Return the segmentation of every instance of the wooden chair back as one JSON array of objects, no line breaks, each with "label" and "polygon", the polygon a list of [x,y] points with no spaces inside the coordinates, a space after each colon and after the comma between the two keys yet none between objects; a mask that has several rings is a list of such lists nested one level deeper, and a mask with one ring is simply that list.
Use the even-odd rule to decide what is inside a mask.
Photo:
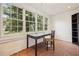
[{"label": "wooden chair back", "polygon": [[51,31],[51,39],[54,39],[55,35],[55,31]]}]

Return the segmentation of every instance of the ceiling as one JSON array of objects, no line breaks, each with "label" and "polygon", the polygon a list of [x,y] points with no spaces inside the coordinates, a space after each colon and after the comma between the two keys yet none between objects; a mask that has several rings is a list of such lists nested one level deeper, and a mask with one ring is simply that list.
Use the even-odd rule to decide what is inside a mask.
[{"label": "ceiling", "polygon": [[21,6],[25,7],[23,8],[28,8],[25,6],[29,6],[35,9],[45,13],[49,15],[55,15],[59,13],[65,12],[71,10],[79,8],[79,3],[21,3]]}]

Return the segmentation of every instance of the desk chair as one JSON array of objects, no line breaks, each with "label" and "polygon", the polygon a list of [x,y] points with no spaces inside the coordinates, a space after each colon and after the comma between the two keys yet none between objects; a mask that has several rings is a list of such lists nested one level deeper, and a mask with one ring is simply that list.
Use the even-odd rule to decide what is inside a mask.
[{"label": "desk chair", "polygon": [[[51,45],[49,46],[54,48],[52,49],[55,50],[55,40],[54,42],[55,38],[54,40],[55,35],[55,31],[51,31],[51,36],[49,38],[48,36],[44,37],[44,41],[43,41],[47,48],[48,51],[48,46]],[[52,46],[52,45],[53,45],[54,46]]]}]

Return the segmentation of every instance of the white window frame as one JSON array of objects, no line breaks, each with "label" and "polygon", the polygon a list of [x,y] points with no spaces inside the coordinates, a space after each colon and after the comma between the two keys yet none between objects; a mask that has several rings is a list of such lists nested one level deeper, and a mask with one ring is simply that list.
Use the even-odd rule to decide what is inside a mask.
[{"label": "white window frame", "polygon": [[[4,36],[10,36],[11,35],[19,34],[21,32],[11,33],[11,34],[6,34],[6,35],[4,34],[4,32],[3,32],[3,20],[2,20],[3,19],[2,16],[0,16],[0,19],[2,19],[0,20],[0,32],[1,34],[0,35],[1,37],[4,37]],[[49,29],[47,28],[47,30],[44,29],[45,26],[44,26],[45,17],[43,16],[43,30],[42,31],[38,31],[38,29],[37,29],[37,16],[38,14],[34,12],[35,15],[35,23],[36,25],[35,25],[35,31],[31,31],[31,32],[42,32],[42,31],[47,31]],[[25,22],[26,20],[25,20],[25,11],[27,10],[22,8],[23,9],[23,19],[22,19],[23,20],[23,31],[21,33],[29,33],[29,32],[26,32],[26,22]],[[2,7],[2,4],[0,5],[0,9],[1,9],[0,15],[2,15],[3,14],[3,7]],[[49,18],[48,21],[49,21]],[[30,11],[28,10],[28,11]],[[41,14],[40,15],[41,16]],[[14,6],[14,5],[13,5]],[[47,17],[48,18],[48,17]],[[48,26],[47,26],[48,27]]]}]

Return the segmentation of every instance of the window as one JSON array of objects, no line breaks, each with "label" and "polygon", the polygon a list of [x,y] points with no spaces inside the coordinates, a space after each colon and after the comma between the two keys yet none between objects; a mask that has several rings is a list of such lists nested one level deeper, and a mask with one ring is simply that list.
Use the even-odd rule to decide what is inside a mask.
[{"label": "window", "polygon": [[43,29],[43,16],[37,15],[37,29],[38,31],[42,31]]},{"label": "window", "polygon": [[26,26],[26,32],[35,31],[35,18],[32,12],[26,11],[25,10],[25,14]]},{"label": "window", "polygon": [[23,28],[23,20],[22,19],[23,15],[22,17],[23,13],[23,9],[19,8],[18,7],[7,4],[4,4],[3,7],[3,16],[2,14],[3,18],[3,28],[4,34],[14,33],[17,32],[21,32]]},{"label": "window", "polygon": [[[25,32],[31,32],[35,31],[35,29],[38,31],[42,31],[44,30],[42,29],[47,30],[48,24],[47,25],[48,19],[49,18],[45,18],[45,19],[44,23],[45,22],[43,25],[43,16],[39,15],[38,13],[37,18],[36,20],[35,17],[34,13],[33,13],[29,11],[25,10],[25,15],[23,13],[23,9],[17,7],[10,4],[4,4],[2,5],[3,9],[2,18],[1,18],[3,22],[3,26],[2,30],[3,28],[3,33],[6,34],[14,33],[21,32],[22,32],[23,29],[27,31]],[[25,22],[26,28],[25,26],[26,29],[23,28],[23,17],[24,16],[26,17],[24,19],[26,20],[24,20],[26,23]],[[37,22],[36,23],[36,21],[37,21]]]},{"label": "window", "polygon": [[45,18],[45,23],[44,27],[45,25],[44,29],[47,30],[48,26],[48,18]]}]

